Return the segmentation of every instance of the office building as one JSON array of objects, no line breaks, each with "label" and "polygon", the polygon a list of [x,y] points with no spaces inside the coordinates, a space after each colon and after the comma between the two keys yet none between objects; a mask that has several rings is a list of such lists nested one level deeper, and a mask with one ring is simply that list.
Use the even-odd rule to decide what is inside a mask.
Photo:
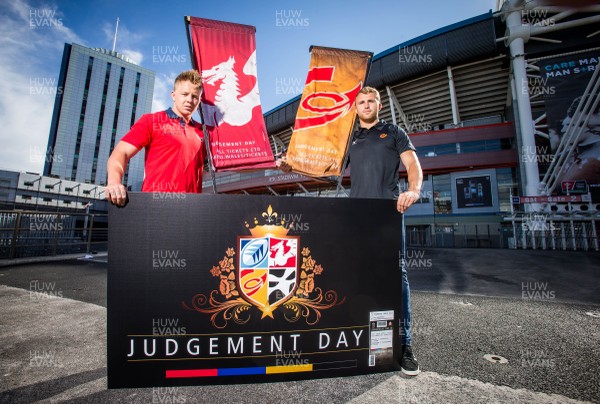
[{"label": "office building", "polygon": [[[66,180],[101,185],[106,183],[106,162],[113,148],[134,123],[144,114],[150,112],[152,101],[155,76],[153,72],[136,64],[125,56],[113,51],[103,49],[89,48],[76,44],[65,44],[49,137],[43,174]],[[132,191],[140,190],[143,177],[143,152],[130,161],[123,181]]]}]

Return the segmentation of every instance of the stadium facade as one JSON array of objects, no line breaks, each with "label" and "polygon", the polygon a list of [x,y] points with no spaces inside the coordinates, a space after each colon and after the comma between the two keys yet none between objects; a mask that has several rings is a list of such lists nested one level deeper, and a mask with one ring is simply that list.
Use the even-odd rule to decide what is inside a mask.
[{"label": "stadium facade", "polygon": [[[598,251],[598,216],[600,197],[600,174],[572,172],[580,152],[592,153],[599,132],[580,128],[592,127],[598,104],[598,75],[594,75],[600,60],[600,5],[571,9],[513,0],[500,5],[498,10],[447,26],[393,47],[373,57],[366,83],[380,90],[383,107],[379,117],[404,127],[416,147],[424,172],[424,182],[420,201],[407,212],[407,243],[412,246],[458,247],[545,248]],[[216,188],[219,193],[271,194],[286,196],[347,196],[350,186],[349,166],[339,189],[336,179],[306,177],[302,175],[271,170],[249,173],[216,173]],[[300,99],[300,95],[264,114],[274,154],[279,154],[289,144]],[[579,107],[569,106],[570,117],[558,121],[559,102],[556,94],[580,100]],[[213,182],[206,179],[203,192],[213,192]],[[565,90],[565,84],[576,81],[584,84]],[[404,185],[405,172],[400,171],[400,181]]]}]

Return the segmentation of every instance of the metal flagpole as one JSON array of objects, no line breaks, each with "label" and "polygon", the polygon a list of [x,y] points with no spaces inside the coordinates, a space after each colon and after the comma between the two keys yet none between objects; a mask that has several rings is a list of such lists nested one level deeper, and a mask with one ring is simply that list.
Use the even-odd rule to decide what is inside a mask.
[{"label": "metal flagpole", "polygon": [[340,175],[338,177],[335,197],[338,197],[340,189],[341,189],[344,175],[349,157],[349,149],[352,141],[352,137],[354,133],[356,124],[356,117],[355,119],[352,128],[350,138],[346,147]]},{"label": "metal flagpole", "polygon": [[[355,130],[356,122],[356,115],[353,123],[349,141],[347,145],[343,161],[341,173],[338,178],[335,197],[338,197],[339,191],[341,188],[345,170],[346,170],[346,166],[349,156],[349,151],[351,144],[353,135]],[[363,87],[366,82],[371,65],[373,54],[372,52],[369,52],[368,60],[363,82]]]},{"label": "metal flagpole", "polygon": [[[204,118],[202,114],[202,108],[199,106],[198,113],[200,116],[202,128],[203,133],[205,142],[206,154],[208,158],[208,165],[211,176],[213,191],[216,195],[218,193],[217,191],[215,174],[214,169],[212,162],[212,157],[209,144],[209,134],[207,130]],[[191,58],[192,67],[201,73],[198,68],[195,57],[191,40],[191,36],[189,28],[190,16],[184,16],[184,24],[185,24],[188,43],[189,50]]]}]

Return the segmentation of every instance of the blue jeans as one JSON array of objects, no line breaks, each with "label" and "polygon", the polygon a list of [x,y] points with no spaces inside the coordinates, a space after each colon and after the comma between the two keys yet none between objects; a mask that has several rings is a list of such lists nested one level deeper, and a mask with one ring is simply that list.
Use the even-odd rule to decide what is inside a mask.
[{"label": "blue jeans", "polygon": [[406,270],[405,265],[402,265],[402,310],[400,322],[400,332],[402,339],[402,345],[412,345],[412,340],[410,331],[411,327],[410,295],[410,289]]}]

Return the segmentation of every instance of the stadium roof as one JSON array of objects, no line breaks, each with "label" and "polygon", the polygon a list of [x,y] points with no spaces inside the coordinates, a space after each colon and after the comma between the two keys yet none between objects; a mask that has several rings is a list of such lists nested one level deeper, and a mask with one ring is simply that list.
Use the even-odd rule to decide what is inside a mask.
[{"label": "stadium roof", "polygon": [[[496,41],[495,20],[490,9],[489,12],[433,31],[402,43],[375,55],[372,60],[366,83],[367,85],[378,88],[410,78],[445,69],[447,65],[453,65],[484,57],[492,57],[498,54],[498,45]],[[269,133],[277,132],[294,125],[297,111],[301,95],[299,95],[264,114],[266,126]]]}]

